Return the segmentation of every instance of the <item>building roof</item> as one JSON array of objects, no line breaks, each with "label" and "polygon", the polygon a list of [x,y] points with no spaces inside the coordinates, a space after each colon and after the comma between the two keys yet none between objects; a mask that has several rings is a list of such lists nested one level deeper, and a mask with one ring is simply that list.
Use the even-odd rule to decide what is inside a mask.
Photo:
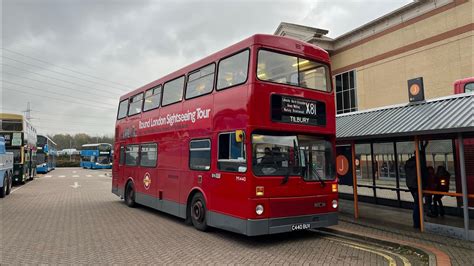
[{"label": "building roof", "polygon": [[446,97],[429,100],[424,102],[398,105],[338,115],[336,119],[336,136],[338,140],[380,139],[398,137],[406,137],[420,135],[432,135],[465,132],[474,133],[474,93],[466,93]]},{"label": "building roof", "polygon": [[385,31],[410,21],[416,21],[415,19],[439,9],[444,6],[455,4],[456,0],[413,0],[413,1],[395,10],[381,16],[375,19],[336,37],[332,38],[325,36],[328,32],[327,30],[311,27],[285,22],[281,22],[274,34],[284,36],[288,36],[318,45],[328,51],[336,51],[345,47],[381,33]]}]

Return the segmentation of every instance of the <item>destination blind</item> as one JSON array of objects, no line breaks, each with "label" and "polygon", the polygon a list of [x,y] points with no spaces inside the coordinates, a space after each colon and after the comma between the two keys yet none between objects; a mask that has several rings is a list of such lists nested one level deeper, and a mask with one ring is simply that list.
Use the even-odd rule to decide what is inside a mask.
[{"label": "destination blind", "polygon": [[284,96],[280,95],[272,95],[271,99],[272,111],[272,121],[297,124],[315,125],[322,126],[326,125],[326,110],[324,102],[317,101],[300,98]]}]

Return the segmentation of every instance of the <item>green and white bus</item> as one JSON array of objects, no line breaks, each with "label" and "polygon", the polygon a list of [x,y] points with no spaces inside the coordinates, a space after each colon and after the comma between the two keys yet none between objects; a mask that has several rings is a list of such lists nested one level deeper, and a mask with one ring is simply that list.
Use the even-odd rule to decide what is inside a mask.
[{"label": "green and white bus", "polygon": [[0,113],[0,136],[4,136],[6,149],[9,152],[13,152],[14,156],[13,183],[23,183],[28,180],[32,180],[36,175],[36,152],[37,132],[30,122],[21,115],[15,114]]}]

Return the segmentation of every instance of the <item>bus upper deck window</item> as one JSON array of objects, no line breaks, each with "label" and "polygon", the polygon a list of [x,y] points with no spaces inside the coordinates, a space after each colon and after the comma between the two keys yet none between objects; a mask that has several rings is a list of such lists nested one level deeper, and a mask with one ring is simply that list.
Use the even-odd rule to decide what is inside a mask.
[{"label": "bus upper deck window", "polygon": [[121,101],[119,105],[119,107],[117,119],[121,119],[127,116],[128,106],[128,99],[124,99],[126,100]]},{"label": "bus upper deck window", "polygon": [[247,79],[248,71],[249,53],[249,49],[224,59],[219,62],[218,70],[217,87],[218,90],[234,86],[245,83]]},{"label": "bus upper deck window", "polygon": [[211,64],[198,70],[193,72],[188,75],[188,80],[186,88],[186,99],[190,99],[196,97],[209,93],[213,90],[214,77],[215,69],[215,64]]},{"label": "bus upper deck window", "polygon": [[145,93],[145,100],[143,110],[146,111],[159,107],[161,98],[161,85],[160,85],[156,87],[148,90]]},{"label": "bus upper deck window", "polygon": [[470,83],[465,84],[464,88],[464,92],[466,93],[470,92],[474,92],[474,82],[470,82]]},{"label": "bus upper deck window", "polygon": [[140,113],[141,111],[143,99],[143,93],[141,93],[131,98],[128,114],[129,116],[132,115]]},{"label": "bus upper deck window", "polygon": [[297,57],[264,50],[260,50],[258,53],[257,76],[259,80],[302,87],[320,91],[330,91],[329,81],[329,72],[327,66],[324,64],[307,59]]},{"label": "bus upper deck window", "polygon": [[178,102],[182,100],[183,90],[185,78],[183,76],[176,79],[169,81],[164,84],[163,89],[162,106],[163,106]]}]

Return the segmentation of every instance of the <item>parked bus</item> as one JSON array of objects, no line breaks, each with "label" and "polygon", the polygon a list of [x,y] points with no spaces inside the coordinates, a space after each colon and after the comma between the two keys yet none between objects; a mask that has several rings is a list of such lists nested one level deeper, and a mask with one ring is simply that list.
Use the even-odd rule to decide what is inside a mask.
[{"label": "parked bus", "polygon": [[36,175],[36,149],[37,133],[35,128],[31,125],[30,121],[26,119],[21,115],[14,114],[0,113],[0,136],[4,137],[6,149],[14,154],[14,172],[13,181],[16,183],[23,183],[27,180],[32,180]]},{"label": "parked bus", "polygon": [[82,145],[81,156],[81,161],[80,166],[84,168],[93,169],[112,169],[112,145],[107,143],[99,143],[97,144],[88,144]]},{"label": "parked bus", "polygon": [[[465,163],[465,167],[466,171],[467,181],[468,194],[474,194],[474,138],[464,139]],[[469,93],[474,93],[474,77],[470,77],[455,81],[454,86],[454,94]],[[456,153],[457,161],[459,161],[459,146],[456,140]],[[470,197],[469,202],[469,207],[474,207],[474,199]],[[459,175],[456,175],[457,178],[456,183],[461,185],[461,180],[459,179]],[[462,199],[458,198],[459,203],[462,204]],[[456,192],[461,192],[459,186]]]},{"label": "parked bus", "polygon": [[0,137],[0,198],[4,198],[5,196],[10,194],[12,185],[13,177],[13,153],[9,152],[6,152],[5,145],[5,141],[3,137]]},{"label": "parked bus", "polygon": [[277,233],[328,226],[337,224],[338,195],[335,168],[335,109],[328,53],[313,45],[289,38],[269,35],[255,35],[123,96],[119,100],[115,136],[115,162],[113,167],[112,192],[123,198],[128,206],[132,207],[137,203],[183,218],[200,230],[215,227],[251,236]]},{"label": "parked bus", "polygon": [[56,165],[56,161],[57,153],[56,143],[46,136],[38,135],[37,138],[37,169],[37,173],[47,173],[55,169]]}]

